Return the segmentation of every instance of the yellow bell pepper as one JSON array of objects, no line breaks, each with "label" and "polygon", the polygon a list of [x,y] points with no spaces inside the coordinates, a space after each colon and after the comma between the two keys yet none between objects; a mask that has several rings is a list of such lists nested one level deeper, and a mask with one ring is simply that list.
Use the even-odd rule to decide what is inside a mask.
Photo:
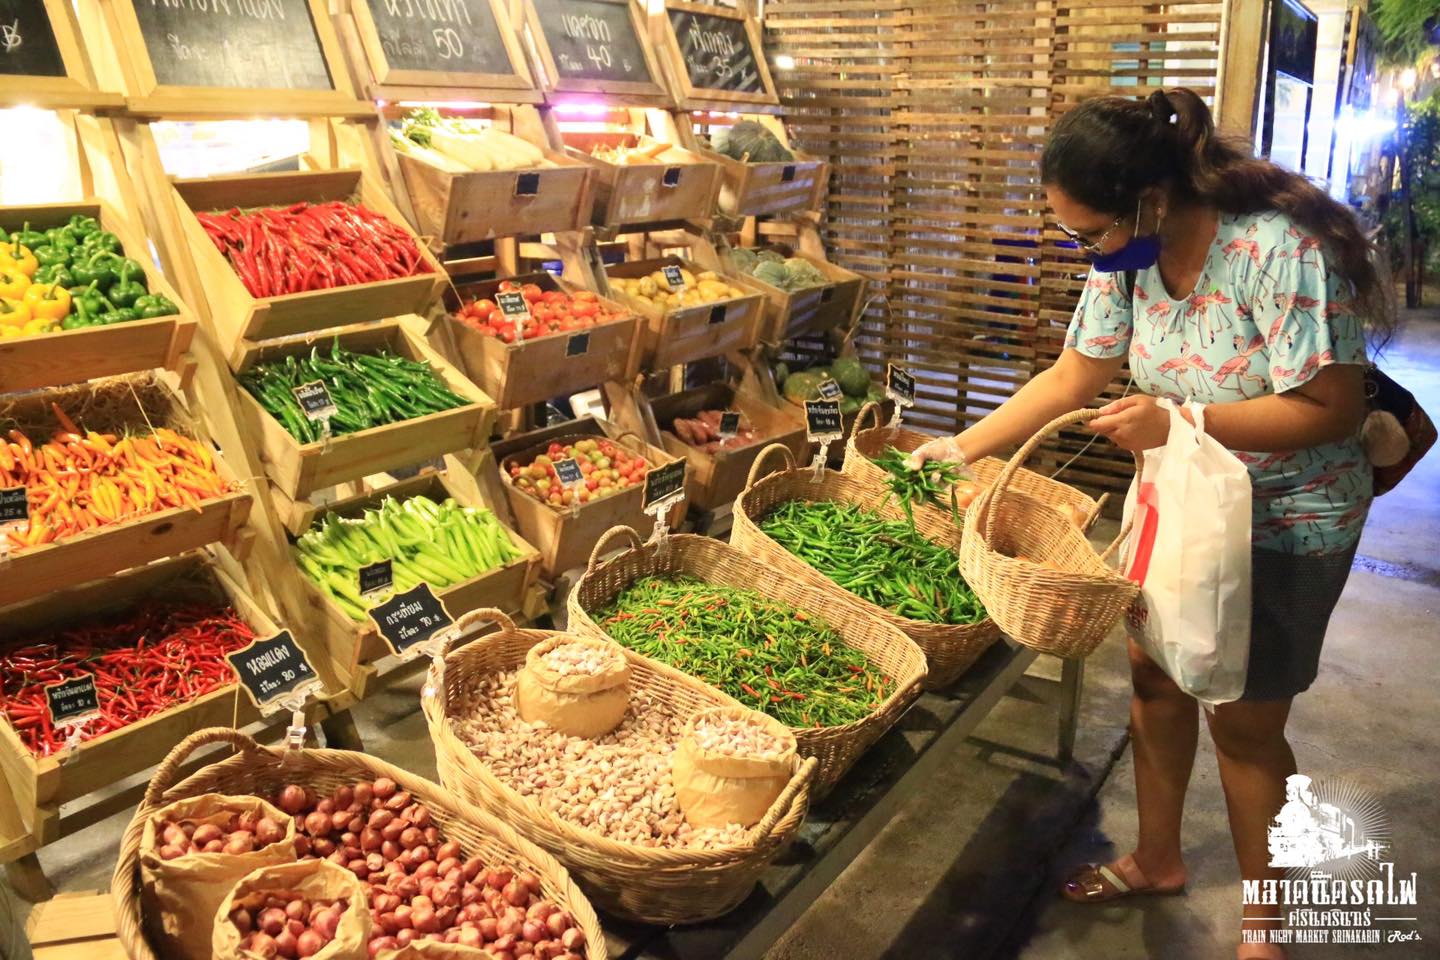
[{"label": "yellow bell pepper", "polygon": [[32,284],[24,294],[24,302],[29,305],[31,313],[35,317],[59,322],[69,315],[71,308],[71,296],[68,290],[55,284]]},{"label": "yellow bell pepper", "polygon": [[39,266],[38,261],[30,249],[22,245],[14,245],[6,243],[0,245],[0,270],[16,269],[28,278],[33,276]]},{"label": "yellow bell pepper", "polygon": [[0,298],[0,328],[10,327],[21,328],[32,319],[32,311],[29,305],[18,299]]},{"label": "yellow bell pepper", "polygon": [[22,299],[25,292],[31,284],[29,277],[23,273],[15,266],[0,266],[0,298],[11,299]]}]

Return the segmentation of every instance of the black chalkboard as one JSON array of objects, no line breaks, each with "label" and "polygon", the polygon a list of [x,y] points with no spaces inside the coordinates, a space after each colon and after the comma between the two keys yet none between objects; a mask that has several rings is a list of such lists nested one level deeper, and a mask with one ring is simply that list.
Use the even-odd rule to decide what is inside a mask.
[{"label": "black chalkboard", "polygon": [[289,631],[281,631],[273,637],[256,639],[244,648],[225,655],[237,677],[257,706],[265,707],[318,679],[306,656],[296,643]]},{"label": "black chalkboard", "polygon": [[729,439],[738,435],[742,418],[741,413],[737,411],[728,411],[722,413],[718,429],[721,439]]},{"label": "black chalkboard", "polygon": [[358,573],[359,588],[362,596],[387,591],[393,589],[393,560],[388,558],[359,568]]},{"label": "black chalkboard", "polygon": [[386,62],[391,70],[502,75],[514,73],[489,0],[364,0],[369,8]]},{"label": "black chalkboard", "polygon": [[334,90],[334,84],[324,57],[308,0],[131,0],[158,83],[163,86],[257,89]]},{"label": "black chalkboard", "polygon": [[29,519],[29,512],[28,491],[25,486],[0,489],[0,525],[12,523],[26,523]]},{"label": "black chalkboard", "polygon": [[587,331],[574,334],[567,340],[566,353],[567,358],[583,356],[588,354],[590,343],[590,333]]},{"label": "black chalkboard", "polygon": [[328,419],[339,411],[323,381],[315,380],[291,389],[305,417],[311,421]]},{"label": "black chalkboard", "polygon": [[65,66],[43,0],[0,0],[0,75],[58,77],[66,76]]},{"label": "black chalkboard", "polygon": [[647,472],[643,495],[643,507],[648,508],[656,503],[661,503],[683,494],[687,460],[681,459],[665,465],[652,468]]},{"label": "black chalkboard", "polygon": [[843,420],[838,402],[821,400],[819,401],[807,401],[805,405],[808,437],[811,441],[823,442],[843,437]]},{"label": "black chalkboard", "polygon": [[93,675],[85,675],[48,685],[44,688],[48,706],[54,726],[78,723],[98,715],[100,711],[96,683]]},{"label": "black chalkboard", "polygon": [[411,648],[428,640],[440,631],[454,624],[453,619],[427,583],[422,582],[409,591],[396,595],[389,601],[370,610],[369,615],[375,623],[382,638],[395,654],[402,655]]},{"label": "black chalkboard", "polygon": [[767,94],[757,64],[757,52],[752,47],[745,20],[711,14],[671,9],[668,14],[692,88],[704,90],[720,90],[736,93]]},{"label": "black chalkboard", "polygon": [[907,406],[913,405],[915,398],[915,380],[912,374],[899,365],[890,362],[887,367],[887,381],[886,392],[889,397],[897,402]]},{"label": "black chalkboard", "polygon": [[654,84],[650,73],[632,20],[628,3],[613,3],[602,0],[533,0],[543,35],[561,80],[592,80]]}]

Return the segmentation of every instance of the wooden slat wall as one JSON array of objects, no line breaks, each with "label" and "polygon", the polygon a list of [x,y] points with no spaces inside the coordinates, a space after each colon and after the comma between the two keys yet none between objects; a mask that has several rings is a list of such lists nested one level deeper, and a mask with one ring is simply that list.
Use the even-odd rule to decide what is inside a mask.
[{"label": "wooden slat wall", "polygon": [[[1208,96],[1215,86],[1221,3],[1190,0],[1151,5],[1085,0],[1043,3],[1032,0],[915,0],[903,7],[881,0],[770,0],[764,14],[770,53],[794,57],[796,68],[774,72],[794,136],[802,147],[836,165],[824,229],[835,260],[872,278],[881,294],[861,321],[860,354],[878,368],[891,358],[908,364],[917,375],[919,403],[908,419],[924,429],[959,430],[990,411],[1057,357],[1086,269],[1048,215],[1038,177],[1039,156],[1049,123],[1084,97],[1102,94],[1141,95],[1157,86],[1192,86]],[[1097,442],[1065,472],[1072,483],[1122,490],[1129,477],[1128,458]],[[1089,434],[1058,439],[1046,459],[1055,467],[1080,449]]]}]

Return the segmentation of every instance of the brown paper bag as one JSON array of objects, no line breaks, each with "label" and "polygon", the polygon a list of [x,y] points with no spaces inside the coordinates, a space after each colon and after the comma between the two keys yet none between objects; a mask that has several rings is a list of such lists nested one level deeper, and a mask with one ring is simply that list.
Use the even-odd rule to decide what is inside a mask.
[{"label": "brown paper bag", "polygon": [[[672,757],[672,776],[678,804],[688,823],[694,828],[719,827],[734,823],[748,828],[760,821],[786,786],[794,773],[796,744],[793,733],[781,723],[761,713],[741,707],[706,708],[691,717]],[[710,747],[709,731],[730,726],[750,729],[773,748],[762,755]]]},{"label": "brown paper bag", "polygon": [[312,960],[366,960],[371,927],[371,916],[365,889],[360,880],[348,870],[326,860],[307,860],[257,869],[238,881],[213,914],[210,926],[212,952],[208,955],[217,960],[249,960],[260,955],[239,949],[243,937],[230,918],[232,910],[247,903],[247,898],[253,898],[256,903],[263,902],[264,895],[294,893],[311,900],[332,900],[344,898],[349,901],[341,917],[334,939],[312,956]]},{"label": "brown paper bag", "polygon": [[[516,705],[519,715],[528,722],[542,721],[565,735],[594,739],[613,731],[622,721],[628,707],[630,670],[622,649],[611,641],[570,636],[561,634],[531,648],[517,679]],[[546,658],[554,650],[573,647],[593,652],[603,665],[595,674],[559,672]]]},{"label": "brown paper bag", "polygon": [[[179,957],[207,957],[211,946],[211,927],[214,914],[236,881],[257,868],[296,861],[294,819],[259,797],[207,794],[179,800],[161,809],[145,824],[140,847],[143,913],[157,942],[165,946],[167,954]],[[275,820],[284,830],[283,839],[247,854],[189,854],[170,860],[161,859],[160,825],[166,820],[224,825],[232,814],[248,813]]]},{"label": "brown paper bag", "polygon": [[493,954],[484,949],[432,941],[415,941],[408,945],[392,950],[381,950],[376,956],[376,960],[494,960]]}]

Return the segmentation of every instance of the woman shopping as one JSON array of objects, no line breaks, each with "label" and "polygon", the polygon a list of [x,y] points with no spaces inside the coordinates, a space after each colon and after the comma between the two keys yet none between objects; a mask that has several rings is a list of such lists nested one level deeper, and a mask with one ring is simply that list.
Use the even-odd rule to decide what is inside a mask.
[{"label": "woman shopping", "polygon": [[[912,465],[930,459],[975,461],[1021,442],[1060,413],[1090,405],[1129,360],[1134,392],[1103,408],[1089,427],[1129,452],[1164,446],[1171,418],[1156,398],[1204,404],[1205,430],[1249,467],[1252,491],[1252,608],[1249,664],[1243,697],[1204,712],[1216,748],[1236,854],[1245,880],[1279,876],[1268,864],[1267,825],[1285,801],[1285,781],[1297,768],[1284,733],[1292,699],[1313,683],[1330,614],[1344,586],[1372,497],[1372,473],[1359,441],[1364,415],[1365,318],[1383,317],[1385,300],[1365,239],[1351,213],[1301,177],[1251,155],[1247,145],[1219,138],[1205,103],[1190,90],[1175,90],[1140,101],[1111,97],[1086,101],[1058,121],[1044,151],[1041,174],[1055,218],[1094,262],[1059,360],[989,416],[957,437],[932,440],[914,453]],[[1131,638],[1129,648],[1134,691],[1130,709],[1140,834],[1134,851],[1115,862],[1078,871],[1061,890],[1069,900],[1094,903],[1143,894],[1179,893],[1187,883],[1179,826],[1198,739],[1200,708]],[[1277,945],[1240,943],[1241,960],[1286,957]],[[1276,908],[1246,907],[1245,928],[1271,929]]]}]

